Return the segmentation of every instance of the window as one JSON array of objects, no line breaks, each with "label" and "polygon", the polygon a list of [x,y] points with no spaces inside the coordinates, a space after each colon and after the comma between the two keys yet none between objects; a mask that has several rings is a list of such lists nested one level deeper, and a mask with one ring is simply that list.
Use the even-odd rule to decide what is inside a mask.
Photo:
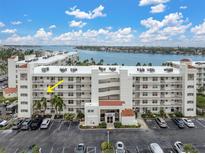
[{"label": "window", "polygon": [[73,104],[75,102],[72,100],[68,100],[68,104]]},{"label": "window", "polygon": [[187,104],[193,104],[195,102],[193,101],[187,101]]},{"label": "window", "polygon": [[153,77],[153,81],[158,81],[158,78],[157,77]]},{"label": "window", "polygon": [[147,100],[143,100],[142,102],[143,104],[147,104],[149,102]]},{"label": "window", "polygon": [[64,80],[63,79],[63,77],[58,77],[58,81]]},{"label": "window", "polygon": [[74,93],[70,92],[69,91],[68,96],[73,96],[73,94]]},{"label": "window", "polygon": [[148,85],[143,85],[143,88],[146,89],[148,88]]},{"label": "window", "polygon": [[143,77],[143,81],[148,81],[148,78],[147,77]]},{"label": "window", "polygon": [[194,96],[194,93],[187,93],[187,96]]},{"label": "window", "polygon": [[25,73],[21,73],[20,76],[20,80],[27,80],[27,74]]},{"label": "window", "polygon": [[153,100],[152,102],[153,104],[157,104],[159,102],[157,100]]},{"label": "window", "polygon": [[68,77],[68,81],[73,81],[73,77]]},{"label": "window", "polygon": [[152,109],[153,111],[157,111],[158,110],[157,107],[153,107]]},{"label": "window", "polygon": [[26,101],[21,101],[22,106],[23,105],[27,105],[29,103]]},{"label": "window", "polygon": [[188,74],[188,80],[194,80],[194,74]]},{"label": "window", "polygon": [[193,111],[195,109],[191,108],[187,108],[187,111]]},{"label": "window", "polygon": [[63,85],[58,85],[58,89],[63,89]]},{"label": "window", "polygon": [[27,85],[21,85],[20,88],[25,89],[27,89]]},{"label": "window", "polygon": [[28,112],[28,110],[26,109],[21,109],[21,112]]},{"label": "window", "polygon": [[70,89],[73,89],[73,85],[68,85],[69,90]]},{"label": "window", "polygon": [[187,88],[194,88],[194,86],[192,85],[188,85]]},{"label": "window", "polygon": [[93,109],[89,109],[88,112],[89,113],[93,113],[95,111]]},{"label": "window", "polygon": [[25,97],[27,96],[27,93],[21,93],[20,96]]},{"label": "window", "polygon": [[75,110],[72,108],[68,108],[68,109],[69,112],[73,112]]},{"label": "window", "polygon": [[58,92],[58,96],[63,96],[63,93],[62,92]]},{"label": "window", "polygon": [[153,96],[158,96],[158,93],[157,92],[153,92]]},{"label": "window", "polygon": [[143,92],[143,96],[148,96],[148,93],[147,92]]},{"label": "window", "polygon": [[153,89],[159,88],[158,87],[158,85],[153,85]]}]

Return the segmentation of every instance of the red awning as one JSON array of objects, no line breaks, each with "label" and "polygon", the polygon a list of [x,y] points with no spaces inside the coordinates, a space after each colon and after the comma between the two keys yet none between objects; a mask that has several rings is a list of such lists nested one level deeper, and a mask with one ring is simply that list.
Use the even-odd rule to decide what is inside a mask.
[{"label": "red awning", "polygon": [[121,116],[134,116],[135,114],[133,110],[131,109],[124,109],[123,111],[122,109]]},{"label": "red awning", "polygon": [[124,102],[119,100],[115,100],[109,101],[111,100],[108,100],[104,101],[100,101],[99,104],[101,106],[122,106]]}]

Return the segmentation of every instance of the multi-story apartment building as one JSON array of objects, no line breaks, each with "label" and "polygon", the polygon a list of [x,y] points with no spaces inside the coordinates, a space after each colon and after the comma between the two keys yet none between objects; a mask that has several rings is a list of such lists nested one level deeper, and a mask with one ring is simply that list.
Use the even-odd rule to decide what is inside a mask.
[{"label": "multi-story apartment building", "polygon": [[[100,66],[41,66],[35,67],[33,63],[29,63],[19,65],[18,74],[18,117],[31,117],[33,110],[33,104],[43,97],[47,98],[48,105],[46,111],[47,113],[51,113],[55,112],[50,103],[51,98],[55,95],[62,97],[65,107],[61,113],[75,113],[82,111],[85,115],[85,125],[97,125],[103,121],[110,123],[116,121],[120,121],[124,124],[133,124],[135,120],[135,116],[134,112],[144,113],[148,111],[155,112],[159,112],[162,108],[166,113],[180,111],[186,116],[196,116],[196,68],[189,66],[186,62],[181,61],[179,68],[164,66]],[[53,93],[47,93],[47,87],[52,85],[64,79],[64,82],[56,87]]]},{"label": "multi-story apartment building", "polygon": [[66,64],[69,60],[72,63],[76,61],[78,57],[78,53],[76,52],[65,52],[49,53],[47,52],[45,56],[41,57],[37,57],[34,55],[27,55],[25,56],[25,60],[20,61],[18,60],[18,56],[12,56],[12,57],[8,59],[8,87],[11,88],[16,88],[18,84],[18,70],[19,66],[25,64],[30,63],[34,64],[35,68],[37,66],[48,66],[52,65],[59,66],[66,65]]},{"label": "multi-story apartment building", "polygon": [[[193,61],[190,59],[182,59],[182,61],[184,61],[188,63],[188,65],[189,65],[196,68],[197,70],[197,77],[196,77],[197,82],[196,86],[197,84],[197,89],[201,89],[199,88],[205,89],[205,61]],[[167,65],[172,66],[178,68],[180,67],[180,61],[170,61],[166,63]]]}]

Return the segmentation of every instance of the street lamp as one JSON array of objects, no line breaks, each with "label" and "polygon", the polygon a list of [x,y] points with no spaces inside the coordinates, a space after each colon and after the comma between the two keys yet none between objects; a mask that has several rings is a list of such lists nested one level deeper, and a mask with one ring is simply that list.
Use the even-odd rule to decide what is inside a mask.
[{"label": "street lamp", "polygon": [[111,132],[107,131],[107,141],[109,145],[109,139],[110,141],[109,137],[109,133]]}]

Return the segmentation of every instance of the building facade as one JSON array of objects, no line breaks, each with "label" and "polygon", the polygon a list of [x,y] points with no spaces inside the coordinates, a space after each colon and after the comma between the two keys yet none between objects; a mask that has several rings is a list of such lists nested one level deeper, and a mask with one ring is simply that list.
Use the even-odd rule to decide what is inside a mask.
[{"label": "building facade", "polygon": [[[108,123],[112,123],[116,121],[120,121],[124,124],[128,124],[130,125],[135,123],[135,112],[141,113],[145,113],[149,111],[157,113],[162,109],[167,113],[178,111],[182,112],[186,116],[196,116],[196,78],[197,72],[194,67],[190,67],[187,63],[181,62],[178,68],[166,66],[83,66],[36,66],[32,63],[28,63],[19,65],[18,72],[18,117],[31,117],[33,110],[33,104],[44,97],[47,98],[47,106],[46,113],[51,114],[55,112],[50,103],[51,98],[55,95],[62,97],[65,105],[61,113],[74,113],[83,112],[85,115],[85,124],[93,126],[98,124],[104,121]],[[56,87],[53,93],[47,93],[47,87],[52,85],[64,79],[64,82]]]}]

